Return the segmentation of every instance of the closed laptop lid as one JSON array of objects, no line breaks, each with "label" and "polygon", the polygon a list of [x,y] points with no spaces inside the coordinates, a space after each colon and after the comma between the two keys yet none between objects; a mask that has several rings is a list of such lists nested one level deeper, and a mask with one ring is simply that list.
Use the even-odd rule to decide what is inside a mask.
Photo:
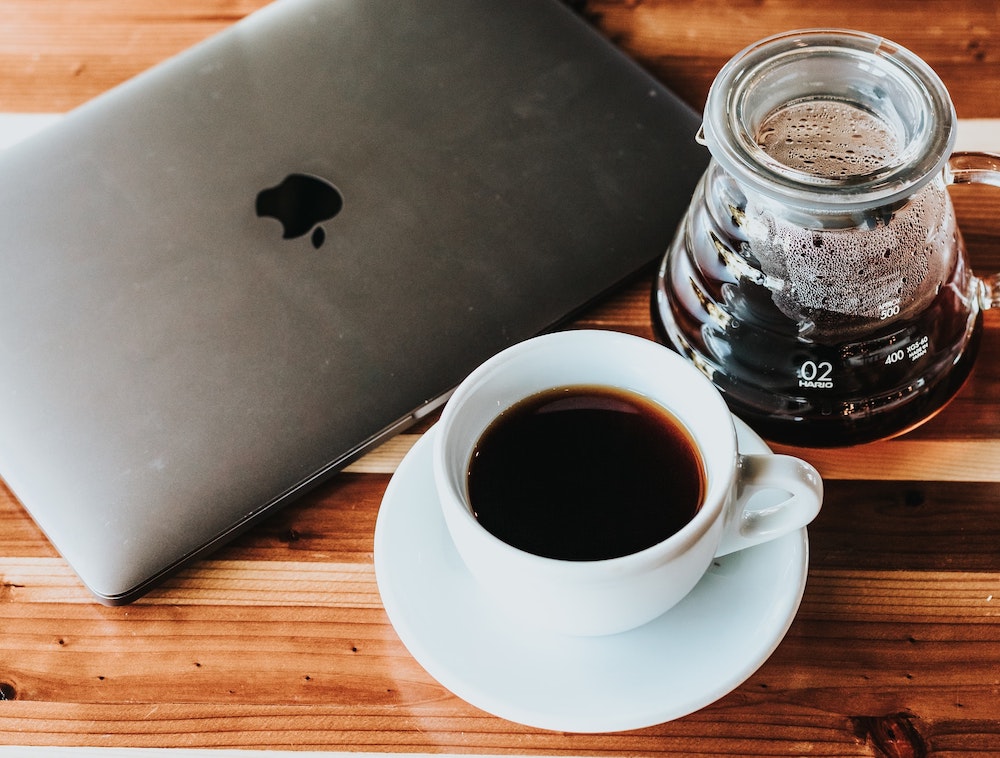
[{"label": "closed laptop lid", "polygon": [[426,0],[403,4],[386,0],[280,0],[219,35],[81,107],[0,158],[0,474],[94,594],[106,603],[129,602],[175,568],[229,538],[272,509],[334,472],[429,408],[481,361],[514,342],[544,331],[663,253],[706,160],[693,143],[698,117],[557,1]]}]

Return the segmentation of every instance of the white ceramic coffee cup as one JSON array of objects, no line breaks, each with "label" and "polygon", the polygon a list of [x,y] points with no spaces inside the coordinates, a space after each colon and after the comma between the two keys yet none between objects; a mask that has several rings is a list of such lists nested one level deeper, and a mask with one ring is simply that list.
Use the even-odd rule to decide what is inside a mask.
[{"label": "white ceramic coffee cup", "polygon": [[[755,545],[803,527],[819,513],[823,494],[822,482],[814,467],[792,456],[739,454],[733,418],[717,390],[695,367],[668,349],[647,339],[609,331],[582,330],[553,333],[514,345],[485,362],[462,382],[444,408],[434,443],[433,460],[435,482],[448,530],[462,559],[489,599],[523,622],[571,635],[600,635],[621,632],[653,620],[681,600],[701,579],[714,557]],[[602,385],[637,393],[663,406],[684,425],[697,447],[704,465],[707,488],[699,511],[679,532],[648,548],[622,557],[590,561],[571,561],[542,557],[513,547],[489,532],[476,520],[468,497],[467,478],[471,455],[481,435],[498,415],[523,399],[546,389],[578,385]],[[746,508],[753,495],[766,488],[789,494],[787,498],[758,511]]]}]

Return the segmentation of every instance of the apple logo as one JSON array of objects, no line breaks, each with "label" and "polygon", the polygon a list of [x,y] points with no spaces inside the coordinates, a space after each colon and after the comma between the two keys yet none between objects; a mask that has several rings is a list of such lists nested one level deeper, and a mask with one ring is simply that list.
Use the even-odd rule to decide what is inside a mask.
[{"label": "apple logo", "polygon": [[324,243],[326,235],[320,223],[334,217],[343,208],[343,198],[339,190],[326,180],[312,175],[291,173],[280,184],[260,191],[256,197],[256,213],[258,217],[269,217],[277,219],[283,226],[283,240],[300,237],[312,231],[311,241],[316,250]]}]

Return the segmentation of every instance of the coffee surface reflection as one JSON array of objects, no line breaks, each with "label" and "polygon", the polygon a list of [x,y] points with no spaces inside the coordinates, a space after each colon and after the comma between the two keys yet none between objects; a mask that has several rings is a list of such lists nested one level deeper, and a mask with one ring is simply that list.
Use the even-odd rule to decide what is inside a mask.
[{"label": "coffee surface reflection", "polygon": [[705,491],[704,467],[690,434],[668,410],[637,394],[610,387],[560,387],[528,397],[501,414],[485,431],[476,446],[469,467],[469,499],[478,521],[490,532],[514,547],[542,556],[566,560],[602,560],[632,554],[655,545],[683,528],[697,512]]}]

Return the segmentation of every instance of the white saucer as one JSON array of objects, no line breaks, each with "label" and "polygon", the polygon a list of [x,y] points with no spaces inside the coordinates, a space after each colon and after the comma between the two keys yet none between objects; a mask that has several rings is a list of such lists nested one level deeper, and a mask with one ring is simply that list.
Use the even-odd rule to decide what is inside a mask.
[{"label": "white saucer", "polygon": [[[375,530],[375,570],[383,604],[398,635],[414,658],[440,683],[461,698],[487,712],[526,725],[558,731],[601,732],[635,729],[679,718],[719,699],[751,676],[776,648],[793,620],[804,590],[808,559],[806,529],[717,560],[698,585],[679,605],[645,626],[617,635],[601,637],[571,637],[523,627],[490,606],[482,597],[453,546],[438,506],[431,468],[431,428],[404,458],[385,491]],[[769,452],[764,442],[737,419],[741,451]]]}]

